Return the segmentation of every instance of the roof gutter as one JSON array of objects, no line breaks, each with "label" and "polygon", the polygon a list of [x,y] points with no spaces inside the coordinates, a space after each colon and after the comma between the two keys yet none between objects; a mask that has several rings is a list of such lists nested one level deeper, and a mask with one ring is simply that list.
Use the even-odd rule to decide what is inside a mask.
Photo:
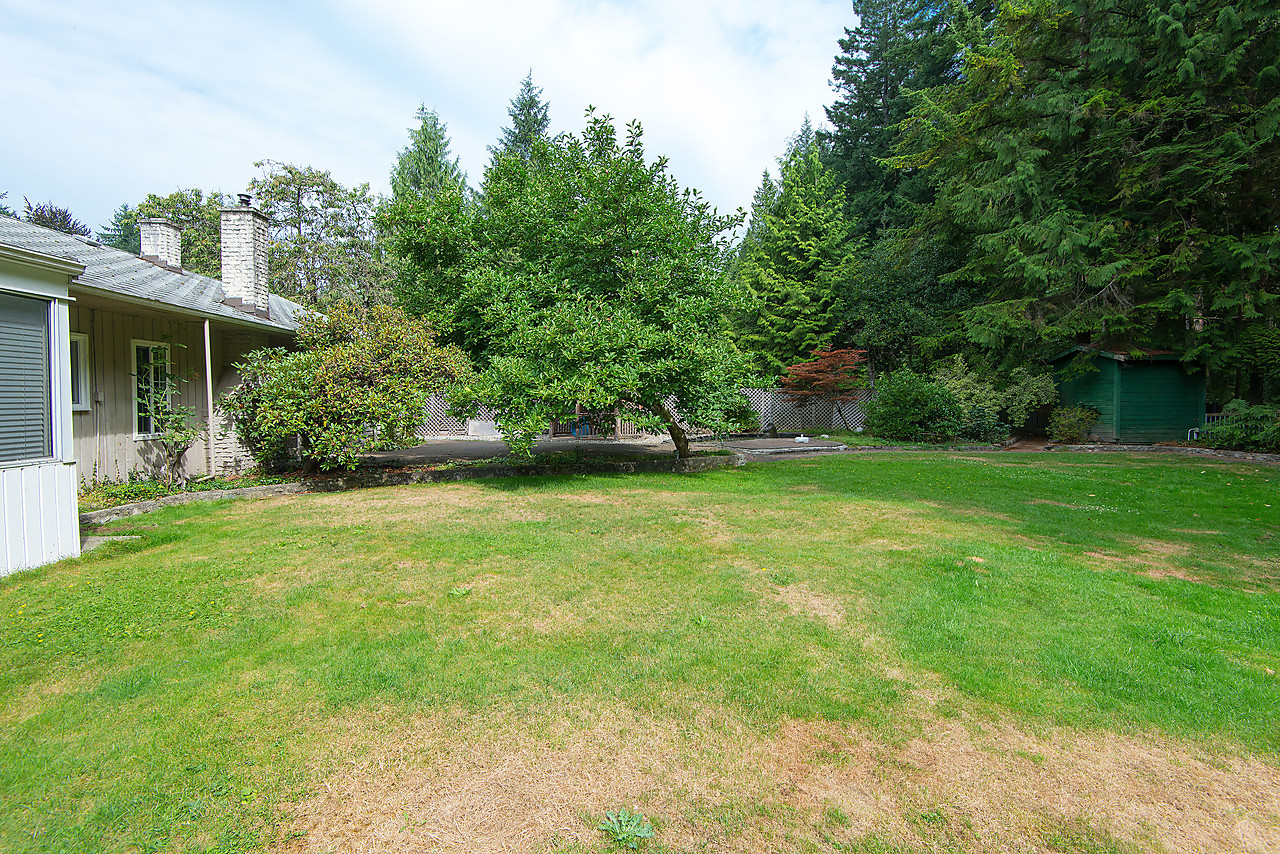
[{"label": "roof gutter", "polygon": [[69,259],[11,245],[0,243],[0,260],[4,260],[45,269],[57,273],[78,276],[85,272],[85,266]]}]

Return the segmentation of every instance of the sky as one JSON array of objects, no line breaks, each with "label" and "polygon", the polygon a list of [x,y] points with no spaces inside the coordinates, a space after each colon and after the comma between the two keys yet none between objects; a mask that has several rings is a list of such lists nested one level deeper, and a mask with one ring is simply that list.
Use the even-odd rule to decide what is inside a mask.
[{"label": "sky", "polygon": [[173,1],[0,0],[0,117],[0,188],[10,209],[51,200],[97,231],[120,205],[185,188],[241,193],[264,158],[327,170],[344,186],[368,183],[376,194],[389,194],[388,175],[421,103],[437,111],[472,186],[478,185],[521,82],[528,72],[550,106],[551,133],[582,131],[587,106],[614,117],[620,129],[634,118],[642,123],[648,156],[665,155],[680,186],[698,188],[722,213],[749,207],[755,189],[807,115],[818,125],[834,96],[828,82],[838,40],[855,21],[849,0],[451,0]]}]

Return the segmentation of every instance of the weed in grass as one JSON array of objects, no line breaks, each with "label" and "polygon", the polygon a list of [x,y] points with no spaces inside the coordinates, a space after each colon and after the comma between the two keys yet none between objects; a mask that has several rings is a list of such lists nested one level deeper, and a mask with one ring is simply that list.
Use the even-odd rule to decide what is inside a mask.
[{"label": "weed in grass", "polygon": [[640,844],[654,835],[654,828],[650,820],[638,811],[629,811],[625,806],[615,812],[606,812],[604,819],[597,827],[616,847],[637,850]]},{"label": "weed in grass", "polygon": [[1042,834],[1042,841],[1052,854],[1139,854],[1140,848],[1117,839],[1110,834],[1096,828],[1083,819],[1076,818]]}]

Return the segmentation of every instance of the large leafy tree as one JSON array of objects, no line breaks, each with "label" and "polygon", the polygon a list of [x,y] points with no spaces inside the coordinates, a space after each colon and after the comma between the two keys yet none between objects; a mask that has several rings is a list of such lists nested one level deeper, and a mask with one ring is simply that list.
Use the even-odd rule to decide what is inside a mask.
[{"label": "large leafy tree", "polygon": [[34,205],[24,197],[24,210],[23,219],[28,222],[71,235],[90,236],[92,231],[83,223],[73,216],[67,208],[58,206],[51,202],[38,203]]},{"label": "large leafy tree", "polygon": [[113,213],[111,222],[99,229],[97,233],[98,240],[107,245],[137,255],[141,253],[140,229],[137,222],[138,216],[137,211],[127,204],[122,204]]},{"label": "large leafy tree", "polygon": [[851,237],[852,224],[844,215],[843,191],[832,171],[823,164],[818,141],[807,119],[780,162],[780,177],[772,187],[767,174],[753,206],[751,224],[741,246],[736,271],[741,282],[756,298],[737,324],[738,343],[753,354],[761,371],[775,376],[829,344],[841,325],[836,310],[841,283],[851,275],[859,242]]},{"label": "large leafy tree", "polygon": [[451,156],[447,127],[434,111],[423,104],[416,113],[419,124],[410,130],[410,144],[398,154],[390,179],[393,197],[398,200],[413,196],[431,197],[444,190],[466,192],[466,177],[457,158]]},{"label": "large leafy tree", "polygon": [[1016,0],[1002,4],[990,26],[972,17],[957,28],[965,48],[961,81],[922,94],[903,128],[909,136],[897,168],[933,170],[939,191],[927,224],[972,242],[966,264],[948,278],[980,286],[985,300],[964,315],[970,339],[988,348],[1045,352],[1084,335],[1104,343],[1168,347],[1230,379],[1234,395],[1260,396],[1265,373],[1250,366],[1251,352],[1264,350],[1275,330],[1280,248],[1280,4],[1275,0],[1238,4],[1222,0],[1186,3],[1169,0]]},{"label": "large leafy tree", "polygon": [[533,86],[531,70],[522,82],[520,90],[510,103],[508,114],[511,120],[511,126],[502,128],[502,136],[498,145],[489,149],[493,159],[508,154],[527,160],[531,158],[538,144],[548,139],[547,133],[550,124],[549,106],[542,98],[542,88]]},{"label": "large leafy tree", "polygon": [[596,410],[622,405],[634,421],[667,428],[681,457],[689,455],[686,425],[713,423],[742,404],[738,391],[748,378],[748,363],[726,336],[724,316],[740,307],[741,294],[724,273],[729,231],[742,217],[718,215],[695,191],[682,190],[668,173],[665,159],[646,160],[639,124],[632,123],[620,144],[612,120],[588,110],[586,130],[536,143],[531,159],[501,155],[485,172],[482,206],[468,204],[456,190],[431,200],[399,200],[381,218],[415,275],[401,287],[400,299],[413,311],[426,315],[447,339],[459,343],[476,361],[480,376],[455,392],[462,406],[490,405],[513,451],[527,453],[534,435],[551,419],[574,411],[575,403]]},{"label": "large leafy tree", "polygon": [[221,250],[220,209],[224,203],[224,195],[218,192],[205,193],[198,189],[177,190],[166,196],[150,194],[138,205],[132,220],[134,229],[138,218],[151,217],[168,219],[181,230],[182,262],[184,269],[215,278],[221,278]]},{"label": "large leafy tree", "polygon": [[367,306],[388,301],[392,274],[378,247],[374,224],[375,201],[367,183],[347,189],[332,178],[330,172],[271,161],[255,163],[265,172],[250,183],[250,188],[262,210],[272,221],[268,263],[271,289],[309,307],[322,306],[335,301],[355,301]]}]

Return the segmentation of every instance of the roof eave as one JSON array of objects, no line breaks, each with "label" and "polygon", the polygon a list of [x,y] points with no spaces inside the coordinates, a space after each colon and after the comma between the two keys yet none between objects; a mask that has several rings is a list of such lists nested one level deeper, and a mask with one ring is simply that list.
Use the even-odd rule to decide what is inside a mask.
[{"label": "roof eave", "polygon": [[74,276],[82,275],[86,269],[84,265],[69,259],[0,242],[0,260],[5,260],[30,266],[34,266],[54,272]]},{"label": "roof eave", "polygon": [[225,323],[231,325],[268,331],[283,334],[296,335],[296,327],[289,327],[248,317],[240,318],[205,312],[151,299],[123,294],[112,289],[97,287],[73,280],[70,290],[89,294],[128,304],[211,321]]}]

